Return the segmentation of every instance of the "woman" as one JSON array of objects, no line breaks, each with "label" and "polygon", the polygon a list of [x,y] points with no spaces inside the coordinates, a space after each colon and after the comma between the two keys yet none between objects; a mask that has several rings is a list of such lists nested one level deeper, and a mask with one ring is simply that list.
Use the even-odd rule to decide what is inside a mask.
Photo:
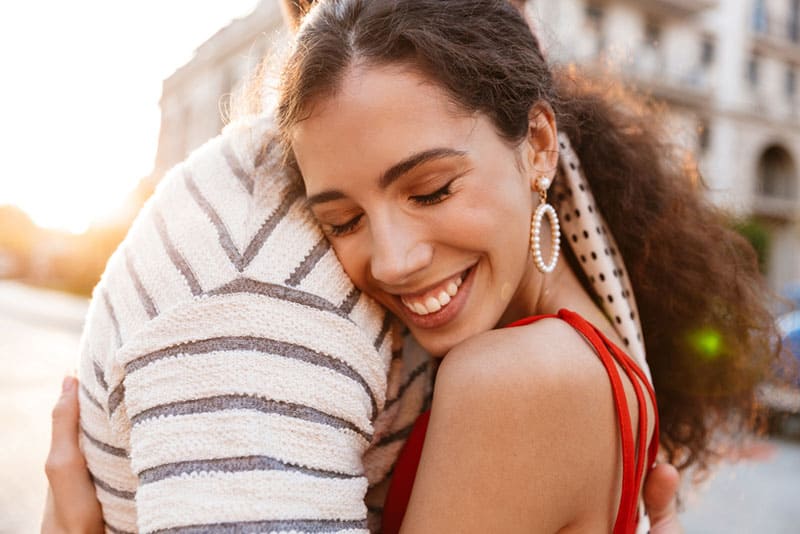
[{"label": "woman", "polygon": [[[631,363],[641,351],[643,334],[658,391],[663,443],[672,462],[705,466],[710,453],[708,438],[720,423],[711,416],[750,406],[754,387],[774,353],[771,320],[761,300],[752,251],[723,225],[718,215],[701,200],[699,189],[659,146],[647,116],[633,116],[551,72],[525,22],[507,3],[493,0],[442,2],[432,0],[343,0],[318,5],[305,20],[283,76],[278,116],[288,159],[302,177],[308,203],[354,283],[401,319],[426,350],[445,357],[438,373],[433,405],[425,443],[403,527],[411,531],[602,531],[629,532],[634,528],[645,446],[659,440],[646,378]],[[598,249],[559,256],[559,241],[576,243],[611,233]],[[706,330],[723,339],[719,354],[701,354],[692,339]],[[385,512],[398,508],[402,520],[406,495],[392,488]],[[581,263],[604,262],[614,267],[582,279]],[[624,447],[635,438],[638,444],[635,478]],[[549,201],[560,205],[568,231],[562,236]],[[597,211],[608,224],[586,225]]]},{"label": "woman", "polygon": [[[403,526],[408,529],[433,531],[558,530],[631,530],[637,519],[633,508],[642,472],[631,478],[618,427],[628,420],[642,447],[655,432],[652,399],[634,394],[648,385],[614,344],[637,356],[636,304],[641,312],[644,337],[660,397],[661,439],[671,461],[703,464],[709,456],[710,415],[745,412],[769,355],[769,318],[753,288],[758,286],[751,252],[724,229],[688,178],[668,162],[644,117],[630,117],[580,88],[554,81],[521,17],[501,2],[372,2],[323,2],[304,24],[284,81],[280,120],[313,210],[354,283],[400,317],[429,352],[448,355],[440,369],[421,467]],[[566,229],[581,218],[580,208],[563,211],[582,190],[593,188],[596,199],[582,213],[601,212],[609,224],[570,232],[569,241],[580,241],[582,231],[614,234],[619,245],[580,254],[566,248],[559,254],[544,230],[528,235],[535,207],[556,200]],[[578,158],[564,158],[564,173],[556,176],[558,148],[566,153],[571,139],[590,183],[560,184]],[[710,329],[724,340],[722,353],[699,354],[691,336]],[[604,368],[591,346],[573,329],[576,325],[617,359]],[[632,296],[621,257],[627,262],[637,301],[629,305],[635,315],[614,314],[613,306]],[[577,311],[510,329],[492,330],[529,316],[552,315],[563,307]],[[609,255],[614,271],[584,275],[581,266]],[[617,401],[632,406],[616,412],[607,372],[620,374]],[[613,278],[621,280],[619,293],[603,293],[603,309],[595,295]],[[408,450],[408,472],[397,467],[395,479],[415,469],[414,450]],[[559,148],[558,131],[567,134]],[[636,462],[645,465],[642,448]]]}]

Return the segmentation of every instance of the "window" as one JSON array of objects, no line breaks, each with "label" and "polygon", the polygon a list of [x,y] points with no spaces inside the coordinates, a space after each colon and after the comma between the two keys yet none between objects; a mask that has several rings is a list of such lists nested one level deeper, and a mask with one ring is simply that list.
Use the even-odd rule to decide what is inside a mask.
[{"label": "window", "polygon": [[648,20],[645,26],[645,44],[653,48],[658,48],[661,38],[661,29],[657,22],[653,20]]},{"label": "window", "polygon": [[754,88],[758,86],[759,80],[760,61],[758,55],[752,55],[748,63],[747,75],[750,85]]},{"label": "window", "polygon": [[785,93],[787,97],[792,101],[794,97],[796,92],[796,72],[793,65],[789,65],[786,70],[785,83]]},{"label": "window", "polygon": [[605,47],[605,37],[603,27],[604,12],[602,7],[596,4],[589,3],[585,9],[585,21],[588,31],[592,33],[595,39],[595,52],[598,53],[602,51]]},{"label": "window", "polygon": [[753,30],[758,33],[768,33],[768,14],[765,2],[765,0],[755,0],[754,7],[752,25],[753,23]]},{"label": "window", "polygon": [[800,0],[792,0],[790,11],[789,24],[789,38],[796,43],[800,43]]},{"label": "window", "polygon": [[706,37],[702,40],[701,47],[701,64],[705,67],[709,67],[713,63],[715,54],[715,43],[712,37]]},{"label": "window", "polygon": [[709,122],[705,120],[701,120],[698,125],[698,150],[700,154],[705,154],[708,150],[710,146],[710,141],[711,135]]}]

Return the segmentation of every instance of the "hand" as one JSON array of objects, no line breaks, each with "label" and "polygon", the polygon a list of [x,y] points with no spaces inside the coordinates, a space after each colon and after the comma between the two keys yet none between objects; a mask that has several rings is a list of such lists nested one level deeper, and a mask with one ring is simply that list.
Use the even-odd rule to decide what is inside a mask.
[{"label": "hand", "polygon": [[676,468],[670,464],[657,464],[649,473],[645,481],[643,492],[645,505],[651,524],[650,534],[681,534],[683,531],[678,520],[677,509],[677,492],[680,480],[680,476]]},{"label": "hand", "polygon": [[79,423],[78,382],[76,378],[67,376],[64,380],[61,394],[52,411],[52,433],[51,446],[45,465],[45,470],[49,483],[48,493],[41,530],[41,534],[63,534],[104,533],[104,526],[101,508],[84,458],[78,444]]}]

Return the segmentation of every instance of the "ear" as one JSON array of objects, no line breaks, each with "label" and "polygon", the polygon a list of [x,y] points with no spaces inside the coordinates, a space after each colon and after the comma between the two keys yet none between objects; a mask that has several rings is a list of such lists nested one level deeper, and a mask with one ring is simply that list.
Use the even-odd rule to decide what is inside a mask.
[{"label": "ear", "polygon": [[550,105],[543,101],[539,101],[530,109],[529,116],[528,131],[525,146],[526,158],[531,176],[532,187],[539,176],[547,176],[552,180],[556,173],[559,153],[558,148],[557,126],[554,113]]}]

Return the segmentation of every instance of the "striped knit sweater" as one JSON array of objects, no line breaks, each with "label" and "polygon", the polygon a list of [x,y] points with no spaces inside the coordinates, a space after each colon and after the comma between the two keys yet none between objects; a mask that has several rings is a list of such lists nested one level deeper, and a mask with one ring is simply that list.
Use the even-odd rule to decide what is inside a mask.
[{"label": "striped knit sweater", "polygon": [[392,466],[415,419],[430,401],[432,367],[428,356],[416,346],[400,349],[389,314],[352,286],[288,175],[278,167],[277,148],[260,149],[272,133],[272,120],[262,117],[235,122],[168,173],[111,259],[92,299],[81,346],[81,441],[103,510],[107,532],[361,532],[378,530],[382,503]]}]

